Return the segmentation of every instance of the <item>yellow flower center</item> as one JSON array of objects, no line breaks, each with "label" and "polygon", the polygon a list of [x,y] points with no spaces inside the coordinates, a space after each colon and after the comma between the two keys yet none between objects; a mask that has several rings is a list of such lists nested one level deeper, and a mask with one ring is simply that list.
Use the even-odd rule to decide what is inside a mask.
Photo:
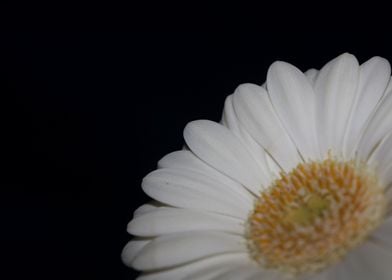
[{"label": "yellow flower center", "polygon": [[338,161],[330,157],[322,162],[311,162],[300,164],[289,173],[282,173],[280,178],[273,182],[271,186],[260,194],[248,221],[247,234],[251,256],[264,267],[278,269],[293,275],[315,272],[338,261],[351,249],[363,242],[366,238],[383,220],[386,204],[383,190],[374,174],[364,163],[354,161]]}]

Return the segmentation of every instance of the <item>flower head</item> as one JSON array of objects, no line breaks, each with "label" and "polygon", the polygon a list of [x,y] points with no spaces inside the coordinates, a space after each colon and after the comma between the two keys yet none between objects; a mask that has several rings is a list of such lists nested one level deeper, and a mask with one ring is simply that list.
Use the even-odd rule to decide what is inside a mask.
[{"label": "flower head", "polygon": [[142,188],[154,201],[137,209],[127,231],[136,237],[125,246],[122,256],[125,263],[143,272],[138,280],[223,280],[280,279],[289,278],[309,280],[392,279],[392,223],[390,193],[392,178],[392,87],[390,81],[390,65],[384,58],[375,57],[360,65],[353,55],[344,54],[327,63],[320,71],[312,69],[304,73],[286,62],[275,62],[269,67],[266,83],[261,86],[250,84],[240,85],[233,94],[227,97],[221,123],[204,120],[190,122],[183,131],[187,148],[170,154],[159,160],[158,169],[145,176]]}]

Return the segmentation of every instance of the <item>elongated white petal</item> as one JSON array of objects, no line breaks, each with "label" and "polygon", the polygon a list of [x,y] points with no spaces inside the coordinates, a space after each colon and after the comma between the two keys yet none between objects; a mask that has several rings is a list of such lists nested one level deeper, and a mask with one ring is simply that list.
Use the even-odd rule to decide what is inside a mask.
[{"label": "elongated white petal", "polygon": [[283,125],[288,132],[302,156],[306,160],[315,160],[320,159],[320,154],[318,146],[315,123],[315,95],[312,87],[303,73],[295,67],[285,62],[275,62],[269,67],[267,78],[267,85],[268,91],[272,104],[281,120]]},{"label": "elongated white petal", "polygon": [[377,173],[379,179],[382,185],[387,186],[391,182],[392,176],[391,172],[392,162],[392,130],[381,142],[374,151],[368,161],[368,164],[372,165],[375,169]]},{"label": "elongated white petal", "polygon": [[381,244],[386,248],[392,252],[392,237],[391,239],[392,233],[392,217],[390,216],[385,219],[385,220],[379,228],[374,231],[370,239],[371,242],[375,242]]},{"label": "elongated white petal", "polygon": [[391,111],[392,105],[392,91],[389,91],[378,106],[377,110],[372,117],[367,126],[365,130],[358,146],[358,156],[362,159],[366,160],[370,156],[372,152],[376,147],[392,130],[392,115]]},{"label": "elongated white petal", "polygon": [[151,202],[144,204],[137,208],[134,212],[134,217],[137,217],[153,211],[165,205],[161,203],[156,201],[151,201]]},{"label": "elongated white petal", "polygon": [[222,184],[227,186],[227,188],[231,189],[236,192],[242,197],[246,199],[249,203],[253,203],[254,196],[245,189],[241,184],[222,173],[209,165],[196,156],[190,151],[183,150],[171,153],[167,155],[158,162],[158,166],[161,168],[185,169],[197,171],[204,174],[209,177],[213,178]]},{"label": "elongated white petal", "polygon": [[355,99],[355,95],[357,88],[359,72],[359,68],[358,63],[355,57],[349,54],[343,54],[325,65],[320,71],[315,84],[317,121],[319,144],[322,154],[326,156],[330,148],[336,155],[342,155],[343,149],[344,137],[350,113],[350,109]]},{"label": "elongated white petal", "polygon": [[381,57],[374,57],[360,66],[359,81],[355,102],[352,110],[348,127],[346,133],[345,148],[347,157],[353,156],[361,135],[365,127],[366,122],[369,118],[376,107],[376,106],[381,99],[389,82],[391,71],[389,62]]},{"label": "elongated white petal", "polygon": [[276,280],[281,279],[281,275],[268,271],[264,270],[260,267],[259,267],[254,264],[247,264],[249,265],[238,266],[230,268],[228,271],[217,276],[214,280],[240,280],[238,279],[245,280],[261,280],[259,279]]},{"label": "elongated white petal", "polygon": [[233,104],[232,99],[233,101],[233,94],[230,94],[225,100],[225,102],[223,111],[222,118],[225,119],[225,126],[231,130],[235,135],[239,136],[240,134],[240,123],[234,111]]},{"label": "elongated white petal", "polygon": [[223,179],[226,182],[233,182],[227,176],[220,172],[203,161],[192,152],[188,150],[179,150],[181,151],[176,151],[166,155],[158,162],[158,168],[167,168],[184,169],[195,170],[205,174],[211,177],[219,177],[219,180]]},{"label": "elongated white petal", "polygon": [[126,265],[131,267],[133,261],[138,254],[142,249],[144,247],[149,243],[151,242],[151,239],[145,238],[135,238],[127,243],[122,252],[121,255],[122,260]]},{"label": "elongated white petal", "polygon": [[[337,280],[356,279],[361,279],[356,277],[358,272],[352,271],[352,267],[356,268],[354,267],[358,264],[356,264],[356,259],[351,256],[355,254],[350,253],[338,263],[327,269],[327,271],[323,272],[327,275],[325,277],[326,279],[324,280]],[[313,280],[311,277],[309,280]],[[319,279],[314,279],[317,280]]]},{"label": "elongated white petal", "polygon": [[207,174],[211,174],[213,176],[217,175],[217,170],[206,164],[202,161],[194,154],[190,151],[185,150],[176,151],[168,154],[158,161],[158,168],[181,168],[197,170]]},{"label": "elongated white petal", "polygon": [[[255,269],[255,267],[251,265],[248,259],[247,264],[241,263],[237,263],[230,266],[222,267],[213,270],[201,271],[190,276],[187,280],[211,280],[222,279],[222,275],[226,275],[224,279],[234,279],[249,280],[253,276],[257,275],[260,270]],[[234,275],[238,278],[232,278],[232,275]],[[257,279],[262,279],[259,273],[259,278]],[[268,280],[274,280],[269,278],[268,278]],[[245,270],[245,268],[249,270]]]},{"label": "elongated white petal", "polygon": [[234,110],[233,103],[233,95],[231,95],[226,98],[224,108],[223,114],[226,121],[226,125],[241,141],[246,149],[249,151],[253,158],[258,164],[259,169],[262,173],[263,182],[262,183],[263,186],[268,186],[272,179],[272,174],[266,159],[266,154],[262,146],[256,142],[253,138],[240,123],[238,118]]},{"label": "elongated white petal", "polygon": [[158,169],[145,177],[142,183],[143,190],[151,197],[157,200],[172,206],[191,209],[196,209],[210,211],[244,219],[246,218],[252,206],[244,197],[240,196],[231,189],[215,180],[208,177],[201,173],[194,171],[182,169]]},{"label": "elongated white petal", "polygon": [[303,280],[336,280],[338,279],[331,277],[333,278],[329,277],[329,276],[327,272],[325,271],[320,271],[322,272],[318,272],[313,275],[312,275],[308,277],[303,278],[305,279],[300,279]]},{"label": "elongated white petal", "polygon": [[195,210],[166,207],[161,208],[147,213],[132,220],[128,225],[128,233],[139,236],[153,236],[181,232],[186,232],[198,230],[209,230],[222,231],[240,235],[244,234],[245,227],[244,222],[238,219],[227,216]]},{"label": "elongated white petal", "polygon": [[190,232],[166,235],[156,238],[144,247],[132,263],[134,268],[140,270],[152,270],[170,267],[201,259],[210,256],[225,253],[242,252],[246,252],[246,246],[244,238],[237,235],[228,234],[220,232],[209,231],[203,232]]},{"label": "elongated white petal", "polygon": [[392,272],[391,261],[392,257],[392,253],[383,247],[382,244],[375,244],[371,242],[366,242],[357,249],[355,253],[350,255],[347,264],[344,268],[347,272],[351,279],[365,280],[372,279],[383,280],[387,280],[391,279]]},{"label": "elongated white petal", "polygon": [[304,73],[311,85],[314,86],[315,82],[317,78],[318,74],[319,71],[315,69],[314,70],[313,68],[308,70]]},{"label": "elongated white petal", "polygon": [[212,280],[216,278],[216,276],[223,272],[227,271],[230,268],[226,267],[221,267],[211,270],[200,270],[194,274],[191,275],[187,277],[187,280]]},{"label": "elongated white petal", "polygon": [[[218,279],[220,275],[225,274],[228,272],[232,272],[239,268],[242,265],[247,265],[248,269],[250,266],[250,260],[248,259],[249,260],[244,260],[241,262],[233,263],[232,265],[228,266],[222,266],[210,269],[208,269],[200,270],[192,274],[185,279],[187,280],[213,280]],[[241,275],[240,280],[246,279],[247,278],[243,278],[247,275]]]},{"label": "elongated white petal", "polygon": [[264,88],[251,84],[246,84],[238,87],[234,95],[233,103],[235,111],[242,125],[246,128],[249,133],[274,159],[285,171],[289,171],[298,164],[301,160],[295,146],[284,129],[275,112],[269,99],[268,94]]},{"label": "elongated white petal", "polygon": [[190,122],[184,130],[184,137],[187,144],[194,153],[203,160],[215,168],[241,183],[253,193],[258,194],[261,189],[261,185],[263,180],[262,175],[257,164],[238,138],[228,129],[220,124],[205,120]]},{"label": "elongated white petal", "polygon": [[239,264],[250,261],[247,253],[229,253],[227,254],[222,254],[205,258],[197,261],[192,262],[188,264],[181,265],[176,267],[164,270],[159,270],[155,272],[147,273],[139,277],[137,280],[188,280],[188,276],[203,270],[211,270],[216,269],[222,267],[230,267],[234,265]]},{"label": "elongated white petal", "polygon": [[270,155],[266,153],[266,161],[271,172],[271,175],[273,180],[279,178],[280,176],[280,172],[282,172],[282,169],[281,169]]},{"label": "elongated white petal", "polygon": [[[387,86],[385,90],[385,94],[386,93],[392,91],[392,78],[391,76]],[[384,93],[383,99],[385,96],[385,95]]]}]

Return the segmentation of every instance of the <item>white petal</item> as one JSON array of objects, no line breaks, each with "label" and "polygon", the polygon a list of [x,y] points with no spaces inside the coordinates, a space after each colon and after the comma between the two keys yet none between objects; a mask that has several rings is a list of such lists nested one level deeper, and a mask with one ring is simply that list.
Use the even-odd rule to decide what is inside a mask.
[{"label": "white petal", "polygon": [[312,68],[308,70],[304,73],[311,85],[314,86],[316,80],[319,72],[318,70]]},{"label": "white petal", "polygon": [[238,87],[234,95],[233,103],[235,111],[241,123],[247,130],[252,137],[270,154],[280,167],[282,167],[285,171],[289,171],[298,164],[301,160],[295,146],[287,134],[276,114],[269,99],[268,94],[264,88],[251,84],[246,84]]},{"label": "white petal", "polygon": [[185,169],[197,171],[204,174],[209,177],[214,179],[218,181],[222,184],[235,191],[241,196],[245,198],[249,203],[253,203],[254,196],[249,193],[241,184],[225,175],[209,165],[196,156],[190,151],[177,151],[169,154],[164,157],[158,162],[158,166],[161,168]]},{"label": "white petal", "polygon": [[207,231],[203,232],[190,232],[166,235],[156,238],[144,247],[132,263],[132,265],[135,269],[142,270],[152,270],[170,267],[201,259],[210,256],[225,253],[246,252],[246,241],[241,237],[237,235],[226,234],[220,232]]},{"label": "white petal", "polygon": [[128,233],[139,236],[153,236],[181,232],[186,232],[198,230],[202,231],[207,230],[223,231],[235,234],[242,235],[246,229],[243,221],[227,216],[211,213],[187,209],[183,209],[167,207],[164,207],[147,213],[132,220],[128,225]]},{"label": "white petal", "polygon": [[358,156],[362,159],[367,159],[371,154],[375,147],[386,137],[388,133],[392,131],[392,115],[391,111],[392,105],[392,91],[390,91],[385,93],[385,96],[379,105],[376,111],[369,122],[365,130],[358,146]]},{"label": "white petal", "polygon": [[[355,259],[351,258],[352,253],[349,253],[349,255],[344,257],[345,258],[335,265],[329,268],[326,268],[328,269],[322,273],[327,275],[324,276],[325,280],[340,280],[355,279],[359,279],[357,273],[351,269],[351,267],[355,267],[356,265]],[[309,280],[318,280],[317,278],[315,279],[310,278]]]},{"label": "white petal", "polygon": [[188,280],[188,276],[197,272],[205,270],[211,270],[216,268],[225,267],[230,267],[234,265],[239,264],[250,261],[247,253],[231,253],[229,254],[223,254],[210,257],[183,265],[179,266],[169,269],[145,274],[139,277],[137,280]]},{"label": "white petal", "polygon": [[135,238],[127,243],[125,247],[123,249],[121,255],[122,260],[126,265],[131,267],[133,261],[138,254],[142,249],[144,247],[150,242],[151,242],[151,239],[137,238]]},{"label": "white petal", "polygon": [[374,167],[375,169],[381,184],[385,186],[392,182],[392,176],[391,172],[392,162],[392,133],[390,132],[381,142],[374,151],[369,158],[368,163]]},{"label": "white petal", "polygon": [[347,157],[353,156],[361,135],[363,132],[366,122],[376,107],[376,106],[381,99],[384,93],[390,79],[391,69],[388,61],[379,57],[374,57],[360,66],[358,89],[356,96],[355,104],[351,113],[349,124],[346,133],[345,148]]},{"label": "white petal", "polygon": [[144,204],[137,208],[134,212],[134,217],[137,217],[153,211],[165,205],[161,203],[156,201],[151,201],[151,202]]},{"label": "white petal", "polygon": [[186,150],[179,150],[181,151],[176,151],[168,154],[161,159],[158,163],[158,168],[173,168],[180,169],[184,168],[185,169],[196,170],[214,177],[217,176],[225,178],[229,178],[225,175],[224,175],[201,160],[194,154],[190,151]]},{"label": "white petal", "polygon": [[373,241],[378,243],[383,244],[384,247],[392,251],[392,217],[388,216],[383,223],[379,228],[375,230],[371,236],[370,241]]},{"label": "white petal", "polygon": [[238,279],[245,280],[264,280],[262,279],[271,280],[278,280],[283,279],[276,273],[271,272],[267,271],[263,271],[262,267],[258,267],[255,265],[245,265],[247,266],[234,267],[225,273],[217,276],[214,280],[240,280]]},{"label": "white petal", "polygon": [[[225,275],[233,273],[235,271],[245,264],[248,269],[252,267],[249,259],[245,259],[244,261],[240,262],[233,263],[232,265],[228,266],[222,266],[210,269],[207,269],[201,270],[187,277],[186,280],[215,280],[220,278],[220,275],[225,274]],[[247,274],[242,273],[238,279],[245,280],[249,278],[250,277],[246,277]]]},{"label": "white petal", "polygon": [[354,101],[358,82],[359,70],[358,62],[355,57],[349,54],[343,54],[325,65],[320,71],[315,84],[317,121],[319,142],[322,155],[327,155],[329,148],[336,154],[340,156],[343,152],[343,142],[351,107]]},{"label": "white petal", "polygon": [[[278,175],[281,170],[278,165],[274,161],[272,167],[268,162],[267,157],[270,157],[265,151],[263,147],[258,144],[248,132],[243,128],[241,128],[240,133],[241,140],[244,144],[244,145],[251,154],[253,159],[257,162],[259,171],[262,179],[261,187],[265,186],[269,186],[273,180],[275,175]],[[277,173],[276,170],[280,170]]]},{"label": "white petal", "polygon": [[209,178],[203,174],[198,172],[184,169],[159,169],[152,172],[143,179],[142,186],[143,190],[151,197],[157,200],[172,206],[191,209],[196,209],[210,211],[245,219],[252,207],[251,203],[231,189],[215,180]]},{"label": "white petal", "polygon": [[235,113],[233,105],[233,95],[231,95],[226,98],[224,108],[223,114],[226,121],[225,126],[229,128],[241,141],[246,149],[249,151],[253,158],[258,164],[263,176],[263,180],[262,184],[265,186],[268,186],[272,180],[272,174],[266,159],[266,154],[262,146],[259,145],[240,123]]},{"label": "white petal", "polygon": [[320,159],[320,155],[317,138],[315,124],[315,114],[314,110],[315,100],[315,95],[312,87],[303,73],[295,67],[287,63],[278,61],[272,64],[268,70],[267,83],[268,93],[271,99],[272,104],[281,120],[283,125],[296,145],[304,160],[312,160]]},{"label": "white petal", "polygon": [[200,120],[191,122],[185,127],[184,136],[186,142],[192,151],[203,160],[226,175],[241,183],[253,193],[258,194],[261,188],[263,178],[257,164],[238,138],[228,129],[220,124],[205,120]]},{"label": "white petal", "polygon": [[240,124],[238,119],[236,115],[235,114],[232,101],[233,99],[233,94],[226,97],[223,112],[223,117],[221,118],[225,119],[226,124],[224,125],[228,128],[236,135],[240,135]]},{"label": "white petal", "polygon": [[[385,94],[386,93],[392,91],[392,79],[391,76],[387,86],[385,90]],[[383,99],[385,96],[385,95],[384,93]]]},{"label": "white petal", "polygon": [[373,279],[382,280],[390,280],[392,273],[392,265],[391,267],[392,256],[391,252],[380,246],[370,242],[365,242],[354,252],[348,256],[347,265],[343,268],[348,271],[349,276],[350,274],[350,279],[365,280]]},{"label": "white petal", "polygon": [[201,270],[193,274],[189,275],[186,279],[187,280],[210,280],[215,279],[216,276],[223,272],[227,271],[230,268],[228,267],[222,267],[222,266],[217,268],[209,270]]},{"label": "white petal", "polygon": [[282,170],[277,164],[271,156],[267,153],[266,154],[266,161],[271,172],[272,180],[273,181],[280,177],[280,172],[282,172]]},{"label": "white petal", "polygon": [[335,278],[331,278],[329,277],[327,272],[325,271],[320,271],[322,272],[317,272],[316,274],[309,277],[306,277],[300,280],[338,280]]}]

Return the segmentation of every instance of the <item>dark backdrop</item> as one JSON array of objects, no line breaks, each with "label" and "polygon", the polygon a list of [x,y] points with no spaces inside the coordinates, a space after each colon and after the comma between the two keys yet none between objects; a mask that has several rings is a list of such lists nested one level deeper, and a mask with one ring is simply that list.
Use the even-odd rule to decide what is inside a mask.
[{"label": "dark backdrop", "polygon": [[374,55],[383,56],[392,61],[392,49],[387,37],[374,35],[365,37],[363,33],[326,33],[309,31],[305,34],[285,32],[249,34],[159,33],[2,33],[0,61],[0,139],[1,186],[0,201],[1,232],[3,245],[1,250],[5,257],[5,266],[11,271],[12,279],[19,279],[28,275],[30,279],[133,279],[138,274],[122,265],[120,258],[121,249],[131,237],[126,234],[126,226],[135,208],[149,200],[142,192],[140,186],[141,179],[156,167],[156,162],[165,154],[183,147],[182,130],[187,122],[203,118],[219,121],[225,96],[232,93],[238,84],[246,82],[263,83],[269,64],[276,60],[285,60],[305,70],[311,67],[319,68],[326,62],[345,51],[353,53],[362,62]]}]

